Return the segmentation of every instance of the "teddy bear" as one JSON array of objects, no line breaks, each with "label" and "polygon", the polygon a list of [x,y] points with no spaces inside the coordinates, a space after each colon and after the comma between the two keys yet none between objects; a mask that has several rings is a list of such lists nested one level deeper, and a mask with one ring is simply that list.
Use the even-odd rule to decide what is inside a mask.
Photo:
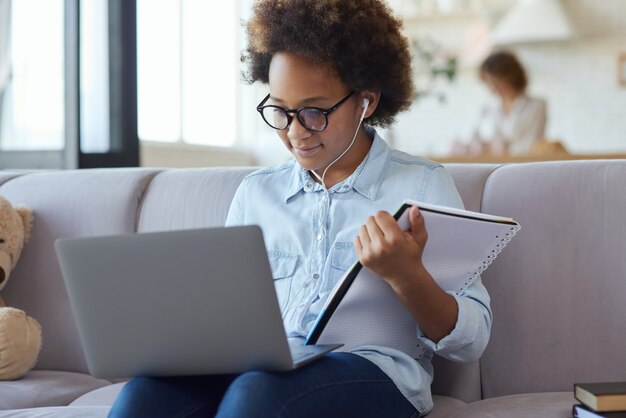
[{"label": "teddy bear", "polygon": [[[41,345],[41,327],[37,321],[21,310],[5,306],[4,300],[0,296],[0,380],[15,380],[24,376],[36,363]],[[12,270],[16,265],[23,249],[29,238],[34,219],[32,210],[24,206],[13,207],[9,201],[0,196],[0,290],[2,290],[6,285]]]}]

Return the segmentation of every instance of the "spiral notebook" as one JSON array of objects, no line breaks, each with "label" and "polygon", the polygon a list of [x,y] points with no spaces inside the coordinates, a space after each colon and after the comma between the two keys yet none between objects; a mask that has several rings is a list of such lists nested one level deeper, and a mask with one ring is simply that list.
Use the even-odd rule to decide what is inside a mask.
[{"label": "spiral notebook", "polygon": [[[420,357],[422,350],[417,340],[416,324],[414,319],[384,280],[365,268],[357,261],[335,286],[307,339],[307,344],[343,343],[343,352],[359,345],[378,345],[396,348],[416,358]],[[423,264],[443,290],[460,294],[479,277],[495,259],[521,228],[515,219],[406,200],[394,216],[403,229],[409,229],[408,209],[415,204],[419,207],[428,232],[428,239],[423,254]]]}]

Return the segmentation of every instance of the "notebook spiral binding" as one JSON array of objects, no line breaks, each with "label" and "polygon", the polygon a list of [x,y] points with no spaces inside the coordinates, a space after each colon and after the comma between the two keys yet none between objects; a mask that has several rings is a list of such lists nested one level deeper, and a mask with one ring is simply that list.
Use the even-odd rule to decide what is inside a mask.
[{"label": "notebook spiral binding", "polygon": [[482,265],[478,267],[477,271],[471,274],[467,281],[463,285],[463,286],[454,293],[458,296],[462,294],[492,263],[502,250],[511,240],[517,233],[522,228],[518,225],[510,226],[510,232],[506,233],[501,239],[498,235],[495,239],[500,238],[500,241],[492,251],[493,255],[488,255],[486,260],[483,260]]}]

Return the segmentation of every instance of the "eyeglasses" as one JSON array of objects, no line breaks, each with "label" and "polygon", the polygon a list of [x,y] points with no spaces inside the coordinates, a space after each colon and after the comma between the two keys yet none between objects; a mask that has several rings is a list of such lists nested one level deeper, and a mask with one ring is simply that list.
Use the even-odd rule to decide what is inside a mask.
[{"label": "eyeglasses", "polygon": [[327,109],[316,107],[302,107],[298,109],[288,109],[273,105],[264,105],[271,95],[269,93],[256,108],[261,115],[264,121],[271,127],[277,130],[283,130],[290,126],[294,113],[301,125],[308,130],[318,132],[324,131],[328,124],[328,116],[337,109],[356,92],[352,91],[335,105]]}]

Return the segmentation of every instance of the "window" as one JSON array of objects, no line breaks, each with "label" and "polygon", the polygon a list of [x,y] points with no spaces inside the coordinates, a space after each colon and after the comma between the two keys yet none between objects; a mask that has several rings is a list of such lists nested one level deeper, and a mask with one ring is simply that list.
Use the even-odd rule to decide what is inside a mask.
[{"label": "window", "polygon": [[0,21],[0,88],[0,151],[42,151],[61,150],[65,147],[64,78],[64,0],[39,1],[35,0],[20,0],[11,2],[2,2]]},{"label": "window", "polygon": [[104,153],[111,150],[110,132],[109,91],[109,63],[108,0],[81,0],[79,9],[80,13],[80,68],[80,149],[86,153]]},{"label": "window", "polygon": [[136,10],[134,1],[116,0],[0,0],[0,169],[48,169],[132,166],[139,165],[139,152],[136,123]]},{"label": "window", "polygon": [[218,3],[204,0],[137,0],[138,132],[140,140],[172,142],[218,146],[234,146],[236,135],[236,101],[239,76],[237,35],[238,23],[235,1],[227,1]]}]

